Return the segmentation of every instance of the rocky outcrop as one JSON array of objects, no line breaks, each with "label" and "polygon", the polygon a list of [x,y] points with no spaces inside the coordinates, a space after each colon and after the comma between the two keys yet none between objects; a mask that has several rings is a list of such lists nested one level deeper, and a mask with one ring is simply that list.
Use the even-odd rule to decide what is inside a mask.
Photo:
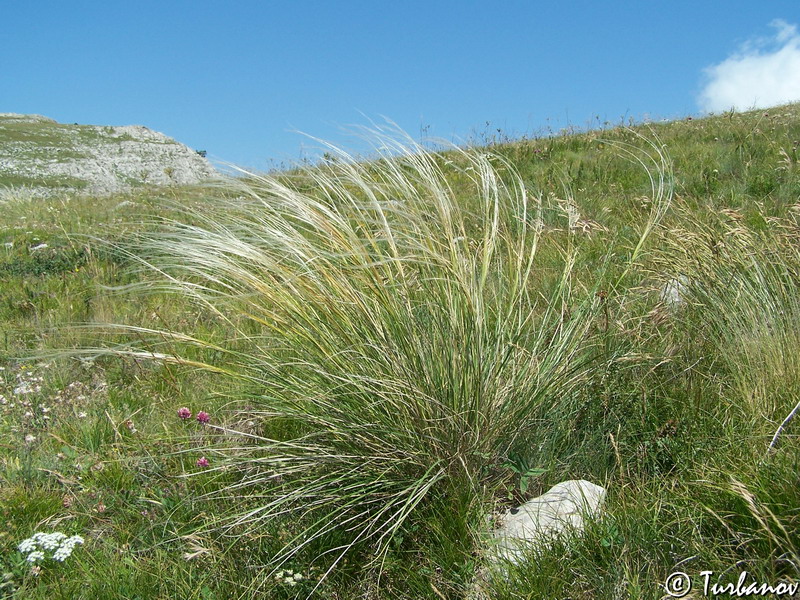
[{"label": "rocky outcrop", "polygon": [[118,126],[66,125],[39,115],[21,115],[10,113],[0,113],[0,187],[23,188],[34,195],[47,195],[63,192],[76,192],[97,195],[111,194],[146,185],[176,185],[195,184],[218,178],[218,174],[204,156],[171,138],[142,126]]}]

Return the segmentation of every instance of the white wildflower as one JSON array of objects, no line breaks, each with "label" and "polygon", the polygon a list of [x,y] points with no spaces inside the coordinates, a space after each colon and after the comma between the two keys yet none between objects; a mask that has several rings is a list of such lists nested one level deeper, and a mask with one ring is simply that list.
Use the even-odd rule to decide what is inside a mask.
[{"label": "white wildflower", "polygon": [[35,533],[33,537],[39,544],[43,548],[47,550],[54,550],[61,546],[62,541],[66,539],[66,535],[60,532],[49,533],[40,533]]},{"label": "white wildflower", "polygon": [[292,587],[297,585],[304,577],[301,572],[290,569],[285,569],[277,572],[275,576],[275,580],[285,585]]},{"label": "white wildflower", "polygon": [[47,556],[45,552],[52,552],[51,558],[58,562],[64,562],[72,553],[76,544],[84,544],[84,539],[79,535],[67,536],[63,533],[59,532],[46,533],[42,532],[38,532],[20,543],[17,548],[22,554],[28,554],[26,561],[33,563],[44,560]]},{"label": "white wildflower", "polygon": [[64,562],[71,554],[73,550],[73,546],[61,546],[55,551],[53,555],[53,559],[59,562]]},{"label": "white wildflower", "polygon": [[15,395],[21,395],[26,394],[33,393],[34,389],[28,381],[22,381],[14,388],[13,393]]}]

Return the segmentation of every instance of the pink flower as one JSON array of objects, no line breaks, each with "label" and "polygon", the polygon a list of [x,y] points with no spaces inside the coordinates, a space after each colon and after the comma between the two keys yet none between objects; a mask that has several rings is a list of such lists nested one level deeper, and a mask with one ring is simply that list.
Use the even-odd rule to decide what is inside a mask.
[{"label": "pink flower", "polygon": [[186,407],[182,407],[177,411],[178,415],[180,418],[185,420],[191,418],[192,413],[191,413],[190,409]]},{"label": "pink flower", "polygon": [[209,460],[205,457],[203,456],[196,461],[197,466],[200,467],[207,467],[210,465]]},{"label": "pink flower", "polygon": [[201,423],[202,424],[207,424],[210,420],[210,416],[207,412],[203,411],[199,411],[196,417],[197,421]]}]

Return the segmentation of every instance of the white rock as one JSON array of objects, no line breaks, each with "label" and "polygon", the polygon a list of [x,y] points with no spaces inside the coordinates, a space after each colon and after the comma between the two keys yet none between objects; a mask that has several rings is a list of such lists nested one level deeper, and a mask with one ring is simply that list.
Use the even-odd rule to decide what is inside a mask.
[{"label": "white rock", "polygon": [[568,480],[555,485],[546,493],[504,514],[500,519],[500,526],[494,531],[488,547],[484,554],[488,564],[479,569],[466,595],[467,600],[491,600],[491,579],[496,575],[505,576],[504,560],[519,565],[526,551],[535,546],[543,547],[557,537],[580,534],[586,518],[597,518],[606,494],[606,489],[585,480]]},{"label": "white rock", "polygon": [[672,307],[677,307],[685,302],[686,289],[689,283],[688,278],[684,275],[679,276],[681,277],[671,279],[671,280],[665,283],[661,290],[660,297],[661,301],[666,305]]},{"label": "white rock", "polygon": [[555,485],[546,493],[529,501],[517,508],[509,511],[501,517],[501,525],[494,533],[495,558],[503,558],[515,564],[519,562],[526,550],[532,546],[542,546],[562,535],[579,533],[583,528],[585,518],[593,518],[599,514],[606,492],[604,488],[585,480],[568,480]]}]

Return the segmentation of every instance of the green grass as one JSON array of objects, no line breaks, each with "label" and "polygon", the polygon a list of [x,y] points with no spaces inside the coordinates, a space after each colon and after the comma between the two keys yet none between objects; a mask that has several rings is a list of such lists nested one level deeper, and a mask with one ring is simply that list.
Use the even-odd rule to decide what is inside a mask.
[{"label": "green grass", "polygon": [[[377,141],[398,152],[358,163],[341,154],[327,164],[242,179],[227,189],[176,189],[102,198],[61,196],[39,199],[8,193],[0,203],[0,472],[0,597],[29,598],[331,598],[463,598],[479,580],[490,598],[661,598],[668,574],[685,570],[701,586],[701,571],[714,571],[724,584],[746,569],[759,582],[797,581],[800,564],[797,423],[791,421],[768,453],[773,434],[799,400],[798,317],[800,175],[794,141],[800,139],[800,105],[762,111],[492,144],[489,149],[424,154],[394,133]],[[603,518],[589,524],[584,535],[535,550],[503,576],[484,572],[480,541],[488,534],[487,516],[518,504],[566,478],[586,478],[609,489]],[[48,564],[34,577],[15,546],[36,531],[57,531],[86,538],[65,565]],[[212,415],[208,427],[176,416],[182,406]],[[45,136],[39,124],[17,124],[16,136]],[[678,281],[681,302],[668,302],[662,290]],[[529,467],[544,471],[523,484],[520,472]],[[285,581],[288,569],[304,575],[294,586]]]}]

